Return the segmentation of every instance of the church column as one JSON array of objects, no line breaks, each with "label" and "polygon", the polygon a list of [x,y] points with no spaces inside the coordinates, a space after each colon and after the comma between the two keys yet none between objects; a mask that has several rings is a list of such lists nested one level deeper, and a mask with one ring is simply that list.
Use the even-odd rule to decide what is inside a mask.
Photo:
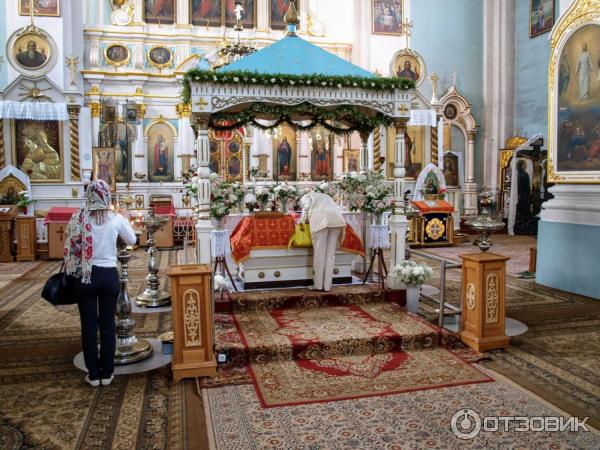
[{"label": "church column", "polygon": [[404,201],[403,197],[404,191],[404,183],[405,171],[404,166],[405,144],[404,137],[407,125],[407,119],[397,119],[393,122],[396,129],[395,162],[394,160],[394,186],[395,202],[393,214],[390,218],[391,248],[390,267],[394,266],[405,259],[406,243],[406,234],[408,226],[408,221],[404,213]]},{"label": "church column", "polygon": [[256,27],[258,31],[267,31],[269,28],[269,0],[257,0],[257,23]]},{"label": "church column", "polygon": [[133,150],[133,163],[132,165],[133,173],[139,172],[145,174],[147,178],[148,172],[147,157],[145,149],[144,122],[144,117],[146,109],[145,104],[141,103],[138,106],[138,115],[139,121],[137,125],[136,136],[137,137],[133,145],[132,152]]},{"label": "church column", "polygon": [[179,143],[178,160],[181,160],[181,165],[178,172],[176,172],[176,177],[184,170],[184,164],[183,162],[184,158],[191,158],[194,150],[194,140],[193,131],[190,124],[191,108],[190,104],[181,103],[176,105],[176,112],[179,118],[179,122],[178,126],[179,132]]},{"label": "church column", "polygon": [[88,104],[91,111],[92,125],[92,144],[95,148],[99,146],[100,121],[100,103],[96,101]]},{"label": "church column", "polygon": [[298,175],[305,173],[310,175],[311,171],[310,147],[309,142],[309,133],[306,131],[302,131],[300,134],[300,144],[298,148]]},{"label": "church column", "polygon": [[4,168],[6,166],[5,155],[4,133],[4,121],[1,117],[0,120],[0,170]]},{"label": "church column", "polygon": [[476,135],[476,130],[469,130],[467,133],[467,143],[465,168],[466,176],[464,192],[464,204],[463,206],[465,215],[474,215],[478,213],[477,200],[477,184],[474,177],[474,143]]},{"label": "church column", "polygon": [[369,169],[369,152],[368,143],[370,135],[370,132],[360,132],[361,143],[360,148],[360,171],[365,172]]},{"label": "church column", "polygon": [[69,116],[70,151],[71,153],[71,181],[80,181],[81,178],[79,147],[79,117],[80,105],[67,105]]},{"label": "church column", "polygon": [[192,0],[177,0],[177,6],[176,11],[177,15],[176,22],[179,25],[190,25],[189,9],[189,5]]},{"label": "church column", "polygon": [[375,131],[373,136],[373,151],[374,155],[373,160],[373,168],[375,172],[380,173],[383,169],[382,165],[385,160],[385,156],[382,153],[382,135],[384,128],[380,125]]},{"label": "church column", "polygon": [[213,228],[210,215],[210,170],[209,166],[210,152],[210,146],[208,133],[209,115],[198,114],[194,117],[196,126],[198,130],[198,176],[199,178],[197,187],[198,195],[198,205],[199,215],[196,227],[197,262],[200,264],[211,264],[211,235]]},{"label": "church column", "polygon": [[136,24],[141,24],[143,20],[143,11],[144,1],[142,0],[134,0],[134,4],[133,23]]}]

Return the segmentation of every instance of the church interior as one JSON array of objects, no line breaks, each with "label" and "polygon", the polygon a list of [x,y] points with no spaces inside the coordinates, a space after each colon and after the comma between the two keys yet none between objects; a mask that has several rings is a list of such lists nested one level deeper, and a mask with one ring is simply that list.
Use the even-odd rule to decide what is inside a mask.
[{"label": "church interior", "polygon": [[[5,449],[326,449],[475,448],[600,449],[600,0],[0,0],[0,448]],[[114,271],[114,296],[93,295],[93,352],[100,346],[99,362],[109,373],[95,377],[85,336],[86,263],[94,286],[98,267]],[[99,212],[136,234],[133,246],[126,238],[98,242]],[[92,265],[102,245],[111,248],[112,266]],[[92,202],[99,186],[111,192],[101,208]]]}]

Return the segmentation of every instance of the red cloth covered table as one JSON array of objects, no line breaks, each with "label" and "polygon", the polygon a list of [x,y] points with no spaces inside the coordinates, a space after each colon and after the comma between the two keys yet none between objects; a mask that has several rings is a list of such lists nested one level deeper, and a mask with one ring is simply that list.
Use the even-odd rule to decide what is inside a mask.
[{"label": "red cloth covered table", "polygon": [[153,207],[155,215],[163,215],[176,216],[176,210],[174,206],[172,205],[161,205],[159,206],[155,206]]},{"label": "red cloth covered table", "polygon": [[53,223],[68,223],[70,220],[72,215],[79,210],[79,208],[69,207],[52,207],[48,212],[44,221],[44,224]]},{"label": "red cloth covered table", "polygon": [[419,200],[417,201],[412,201],[412,203],[420,212],[422,214],[439,212],[444,213],[454,213],[454,207],[449,203],[445,201],[441,200]]},{"label": "red cloth covered table", "polygon": [[[295,220],[293,216],[287,215],[279,218],[260,219],[250,216],[241,220],[231,234],[230,242],[231,242],[233,260],[237,263],[241,262],[248,258],[252,249],[287,249],[290,238],[295,230]],[[360,239],[349,225],[347,225],[344,239],[341,245],[341,250],[352,253],[364,255],[364,248]]]},{"label": "red cloth covered table", "polygon": [[62,259],[64,254],[64,245],[66,228],[71,219],[72,215],[77,212],[80,208],[66,207],[52,207],[47,214],[44,222],[48,227],[48,259]]}]

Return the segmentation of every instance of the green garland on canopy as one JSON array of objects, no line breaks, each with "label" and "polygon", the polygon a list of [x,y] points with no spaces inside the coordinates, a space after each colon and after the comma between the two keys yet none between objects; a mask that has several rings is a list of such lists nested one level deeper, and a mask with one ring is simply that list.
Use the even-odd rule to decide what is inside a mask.
[{"label": "green garland on canopy", "polygon": [[[317,125],[321,125],[333,132],[339,134],[354,132],[370,132],[380,125],[389,126],[393,120],[389,117],[380,113],[374,116],[368,116],[352,105],[345,105],[329,110],[305,102],[297,105],[273,105],[261,103],[253,103],[245,110],[238,112],[219,112],[211,115],[209,125],[213,129],[222,131],[236,129],[249,124],[264,130],[277,127],[284,122],[298,130],[307,130]],[[274,122],[266,125],[258,122],[256,116],[268,116],[275,117]],[[307,124],[301,124],[296,121],[292,120],[292,116],[306,117]]]},{"label": "green garland on canopy", "polygon": [[316,73],[304,75],[280,74],[269,74],[247,71],[216,72],[209,70],[204,70],[195,68],[188,71],[184,76],[182,96],[185,103],[191,103],[191,82],[208,82],[216,84],[228,84],[235,85],[242,84],[272,86],[276,85],[283,86],[294,86],[329,87],[342,89],[349,88],[358,88],[377,91],[387,91],[395,89],[407,90],[415,88],[415,83],[412,79],[393,77],[379,77],[345,76],[330,76]]}]

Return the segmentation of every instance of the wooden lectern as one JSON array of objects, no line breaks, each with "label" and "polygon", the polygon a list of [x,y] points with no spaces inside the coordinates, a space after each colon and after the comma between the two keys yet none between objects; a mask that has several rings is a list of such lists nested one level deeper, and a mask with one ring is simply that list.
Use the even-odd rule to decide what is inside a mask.
[{"label": "wooden lectern", "polygon": [[462,311],[461,318],[462,331],[460,335],[462,342],[477,351],[483,351],[500,348],[509,347],[509,339],[505,334],[505,297],[506,275],[506,261],[511,258],[491,253],[461,254],[463,266],[462,279],[461,307]]},{"label": "wooden lectern", "polygon": [[36,256],[36,244],[37,240],[36,231],[36,221],[35,217],[29,216],[17,216],[16,221],[17,251],[16,261],[34,261]]},{"label": "wooden lectern", "polygon": [[216,377],[216,364],[214,349],[212,286],[211,267],[207,264],[200,265],[182,265],[170,267],[167,273],[171,279],[171,295],[173,322],[174,348],[172,363],[173,380],[175,383],[184,378],[201,377],[207,376]]},{"label": "wooden lectern", "polygon": [[13,262],[13,257],[11,252],[12,242],[12,233],[14,220],[17,215],[17,207],[13,205],[0,205],[0,262]]}]

